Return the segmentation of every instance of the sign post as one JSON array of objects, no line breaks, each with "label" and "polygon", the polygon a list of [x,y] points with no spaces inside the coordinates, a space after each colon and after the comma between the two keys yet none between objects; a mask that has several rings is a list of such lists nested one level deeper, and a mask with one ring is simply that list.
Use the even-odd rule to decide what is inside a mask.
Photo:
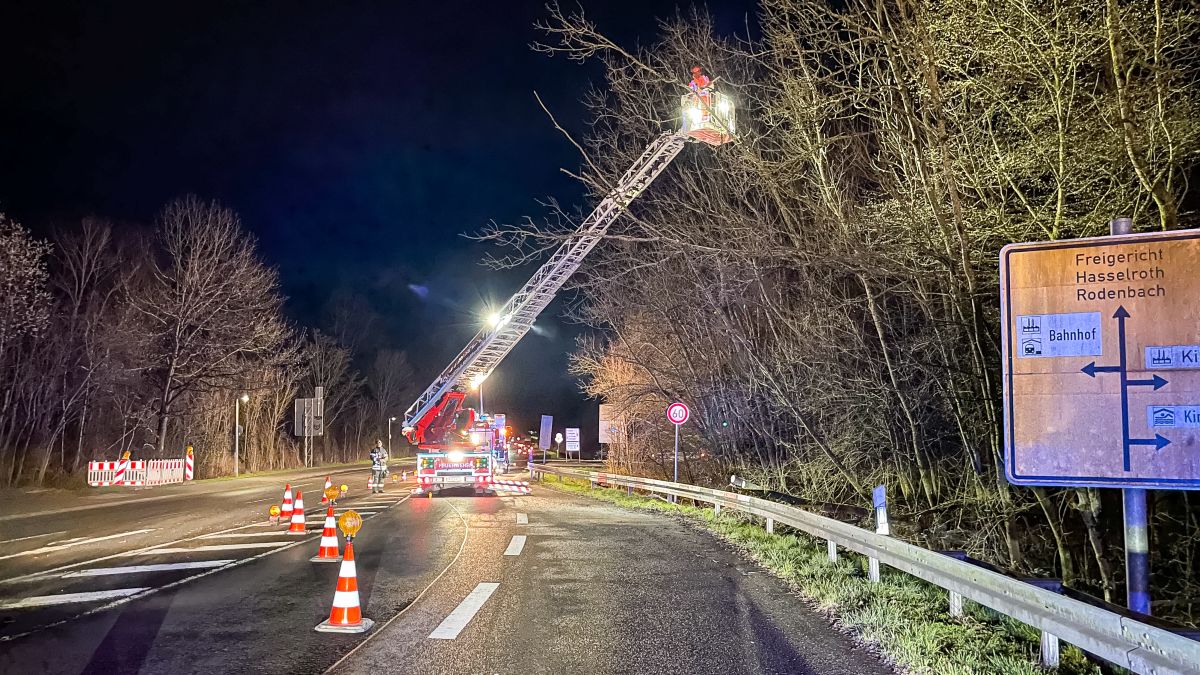
[{"label": "sign post", "polygon": [[[873,504],[876,521],[876,533],[885,536],[890,536],[890,526],[888,521],[886,491],[885,485],[877,485],[873,491]],[[880,579],[880,561],[876,558],[870,557],[868,575],[871,582],[878,583]]]},{"label": "sign post", "polygon": [[568,458],[572,452],[576,453],[577,459],[581,459],[580,448],[580,428],[565,428],[565,451]]},{"label": "sign post", "polygon": [[1200,463],[1190,450],[1200,438],[1200,277],[1200,231],[1184,231],[1132,234],[1129,219],[1117,219],[1110,225],[1112,236],[1087,239],[1010,244],[1000,254],[1004,403],[1005,469],[1008,480],[1017,485],[1122,488],[1125,505],[1128,605],[1134,611],[1150,614],[1145,489],[1200,489]]},{"label": "sign post", "polygon": [[[681,402],[676,402],[669,405],[666,411],[667,418],[675,427],[674,470],[674,477],[673,482],[679,483],[679,427],[686,422],[690,415],[690,410],[687,405]],[[674,503],[675,499],[672,495],[672,500]]]},{"label": "sign post", "polygon": [[553,416],[547,415],[541,415],[540,426],[538,438],[539,442],[539,446],[543,453],[543,464],[546,464],[546,452],[550,446],[553,432],[552,430],[553,424]]}]

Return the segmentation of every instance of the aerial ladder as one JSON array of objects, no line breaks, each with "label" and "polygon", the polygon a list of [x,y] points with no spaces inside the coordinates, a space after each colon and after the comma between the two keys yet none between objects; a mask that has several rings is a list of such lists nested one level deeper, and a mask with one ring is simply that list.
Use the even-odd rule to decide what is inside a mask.
[{"label": "aerial ladder", "polygon": [[408,440],[423,450],[447,451],[468,386],[478,387],[530,329],[539,315],[551,302],[565,283],[604,236],[610,226],[677,156],[688,142],[701,142],[716,146],[732,141],[735,130],[734,107],[730,99],[717,91],[701,74],[703,87],[693,81],[692,92],[681,97],[682,124],[680,130],[663,133],[653,141],[574,232],[506,303],[489,318],[488,322],[420,395],[405,413],[403,432]]}]

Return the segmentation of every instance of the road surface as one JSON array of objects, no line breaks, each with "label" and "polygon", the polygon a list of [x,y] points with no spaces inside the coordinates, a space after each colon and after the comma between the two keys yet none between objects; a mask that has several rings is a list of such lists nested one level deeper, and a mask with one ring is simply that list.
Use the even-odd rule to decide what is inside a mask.
[{"label": "road surface", "polygon": [[[318,633],[312,628],[328,616],[339,565],[310,563],[318,538],[284,535],[281,528],[262,525],[261,511],[282,486],[282,477],[185,486],[197,494],[179,498],[0,520],[2,539],[21,538],[36,528],[61,530],[51,541],[69,541],[88,527],[109,534],[153,530],[0,561],[0,672],[75,673],[382,673],[773,673],[874,675],[892,672],[796,599],[784,584],[736,555],[712,536],[664,516],[632,511],[534,484],[533,495],[484,497],[444,494],[430,500],[394,487],[379,499],[362,490],[338,505],[371,513],[354,545],[364,615],[379,623],[365,636]],[[30,598],[79,597],[110,593],[105,599],[32,606]],[[50,543],[27,539],[10,544],[29,551]],[[308,507],[310,525],[321,521],[314,508],[317,484]],[[158,491],[140,491],[127,497],[158,496]]]}]

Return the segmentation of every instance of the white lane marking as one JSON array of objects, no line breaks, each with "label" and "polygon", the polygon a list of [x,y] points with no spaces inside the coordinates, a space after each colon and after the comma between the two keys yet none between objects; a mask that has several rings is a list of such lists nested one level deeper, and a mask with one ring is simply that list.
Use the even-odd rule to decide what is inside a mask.
[{"label": "white lane marking", "polygon": [[276,499],[276,497],[267,497],[267,498],[250,501],[246,503],[252,504],[264,502]]},{"label": "white lane marking", "polygon": [[66,531],[58,531],[54,532],[32,535],[4,540],[0,540],[0,544],[4,544],[38,538],[60,535],[66,533]]},{"label": "white lane marking", "polygon": [[287,531],[272,531],[270,532],[242,532],[220,533],[210,534],[199,537],[199,539],[214,539],[237,538],[268,537],[287,537]]},{"label": "white lane marking", "polygon": [[517,556],[521,553],[526,542],[526,535],[514,535],[503,555],[508,556]]},{"label": "white lane marking", "polygon": [[57,545],[44,546],[36,549],[0,556],[0,560],[2,560],[29,555],[35,555],[53,552],[73,547],[97,542],[147,533],[155,531],[155,528],[150,528],[114,534],[101,537],[86,538],[68,543]]},{"label": "white lane marking", "polygon": [[481,582],[439,625],[429,636],[430,639],[437,639],[454,640],[459,635],[498,587],[500,583],[490,582]]},{"label": "white lane marking", "polygon": [[131,552],[125,555],[149,555],[203,552],[263,548],[273,548],[288,545],[289,541],[279,542],[250,542],[239,544],[231,544],[209,545],[186,548],[182,547],[153,549]]},{"label": "white lane marking", "polygon": [[75,537],[67,539],[54,541],[48,543],[47,545],[51,546],[61,544],[65,544],[80,541],[87,538],[85,535],[80,537]]},{"label": "white lane marking", "polygon": [[176,563],[115,567],[86,569],[65,574],[60,578],[72,578],[142,573],[152,572],[210,568],[219,567],[234,562],[233,558],[217,560]]},{"label": "white lane marking", "polygon": [[522,525],[528,524],[528,515],[525,513],[516,513],[516,523]]},{"label": "white lane marking", "polygon": [[26,608],[53,605],[100,601],[127,597],[149,589],[145,587],[101,591],[40,596],[25,598],[16,601],[0,604],[0,610]]},{"label": "white lane marking", "polygon": [[[370,515],[374,515],[377,511],[355,511],[361,516]],[[336,511],[335,514],[338,515],[346,511]]]}]

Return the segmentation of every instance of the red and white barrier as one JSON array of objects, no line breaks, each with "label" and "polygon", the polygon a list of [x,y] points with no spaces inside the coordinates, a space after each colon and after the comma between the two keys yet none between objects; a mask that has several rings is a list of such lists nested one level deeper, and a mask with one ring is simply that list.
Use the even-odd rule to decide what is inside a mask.
[{"label": "red and white barrier", "polygon": [[118,486],[152,486],[179,483],[184,482],[185,470],[185,460],[127,460],[88,462],[88,485],[97,487]]},{"label": "red and white barrier", "polygon": [[191,447],[189,445],[185,460],[184,481],[190,481],[194,480],[194,455]]},{"label": "red and white barrier", "polygon": [[499,491],[513,492],[519,494],[531,494],[531,490],[528,481],[516,481],[510,480],[498,479],[492,481],[492,489]]},{"label": "red and white barrier", "polygon": [[150,486],[180,483],[184,482],[186,474],[185,459],[173,459],[171,460],[151,460],[146,462],[146,480],[145,485]]}]

